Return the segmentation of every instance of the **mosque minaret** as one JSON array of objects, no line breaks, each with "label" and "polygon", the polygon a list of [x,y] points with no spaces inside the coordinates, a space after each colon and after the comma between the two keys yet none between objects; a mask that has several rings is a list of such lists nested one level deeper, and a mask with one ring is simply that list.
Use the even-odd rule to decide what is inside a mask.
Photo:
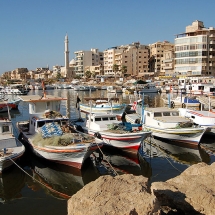
[{"label": "mosque minaret", "polygon": [[65,42],[65,53],[64,51],[65,55],[65,64],[66,74],[68,72],[69,64],[69,41],[68,36],[66,33],[64,44]]}]

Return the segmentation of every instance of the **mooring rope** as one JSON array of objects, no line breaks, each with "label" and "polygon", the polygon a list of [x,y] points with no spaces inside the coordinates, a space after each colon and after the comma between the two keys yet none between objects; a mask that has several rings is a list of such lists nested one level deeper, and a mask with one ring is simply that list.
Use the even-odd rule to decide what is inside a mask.
[{"label": "mooring rope", "polygon": [[[147,140],[144,141],[150,145],[154,146],[159,150],[162,152],[164,151],[159,147],[155,144],[157,143],[153,143],[152,141],[150,142]],[[181,173],[182,171],[177,168],[172,164],[168,158],[169,157],[165,155],[164,158],[169,162],[172,167]],[[154,140],[153,136],[151,140],[153,139]]]},{"label": "mooring rope", "polygon": [[98,147],[98,148],[102,154],[104,159],[105,157],[106,159],[105,158],[106,161],[109,165],[113,171],[116,175],[119,175],[115,169],[113,167],[110,162],[109,162],[104,154],[98,144],[99,143],[96,143]]},{"label": "mooring rope", "polygon": [[14,161],[9,157],[8,157],[15,165],[27,175],[35,181],[43,186],[56,193],[60,194],[60,195],[65,197],[66,198],[70,198],[73,197],[66,194],[60,192],[50,187],[49,187],[45,184],[39,181],[33,177],[23,169]]}]

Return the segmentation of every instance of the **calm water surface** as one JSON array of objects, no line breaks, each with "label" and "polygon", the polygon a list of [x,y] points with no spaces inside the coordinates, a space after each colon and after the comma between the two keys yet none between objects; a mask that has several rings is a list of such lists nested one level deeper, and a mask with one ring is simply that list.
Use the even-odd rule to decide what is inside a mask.
[{"label": "calm water surface", "polygon": [[[208,137],[203,139],[200,147],[193,148],[188,145],[182,147],[157,139],[150,139],[151,144],[144,142],[138,154],[130,154],[108,147],[103,147],[103,151],[107,159],[100,164],[95,162],[95,156],[99,156],[97,152],[89,159],[85,162],[81,171],[68,167],[49,162],[39,159],[27,151],[21,159],[18,164],[24,169],[25,173],[16,166],[14,166],[0,176],[0,214],[9,215],[21,215],[25,214],[38,215],[52,215],[67,214],[67,199],[74,194],[89,182],[96,180],[99,176],[107,174],[114,175],[114,172],[107,163],[110,163],[118,174],[125,174],[130,173],[136,175],[142,175],[149,178],[150,182],[163,181],[178,175],[190,165],[200,162],[204,162],[210,164],[215,161],[215,138]],[[76,118],[78,114],[75,107],[77,92],[72,90],[59,90],[47,91],[47,94],[66,97],[69,98],[69,102],[62,102],[61,111],[65,114],[69,114],[71,118]],[[15,126],[17,121],[28,120],[28,103],[20,103],[19,110],[11,112],[12,120]],[[162,106],[162,101],[159,94],[145,95],[144,102],[152,107],[157,106]],[[92,93],[86,92],[78,92],[82,102],[85,102],[83,97],[107,97],[106,91],[98,90]],[[119,101],[125,103],[129,103],[133,100],[128,95],[118,94]],[[42,95],[42,91],[30,91],[28,95],[38,94]],[[14,135],[18,135],[17,130]],[[2,117],[7,114],[1,114]]]}]

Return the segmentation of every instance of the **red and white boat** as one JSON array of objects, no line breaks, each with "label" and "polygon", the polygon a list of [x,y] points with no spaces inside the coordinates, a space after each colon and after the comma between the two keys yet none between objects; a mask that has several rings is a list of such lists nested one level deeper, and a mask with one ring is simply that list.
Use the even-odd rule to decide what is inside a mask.
[{"label": "red and white boat", "polygon": [[29,103],[29,120],[27,121],[17,123],[17,126],[20,132],[19,138],[25,146],[30,148],[34,154],[35,154],[39,157],[55,162],[81,169],[83,163],[85,159],[89,157],[92,152],[97,149],[103,145],[103,141],[99,139],[86,134],[82,134],[75,131],[69,124],[69,118],[62,116],[59,112],[60,108],[60,104],[62,100],[66,100],[66,98],[58,97],[53,96],[44,94],[44,96],[37,95],[25,96],[21,96],[22,101]]},{"label": "red and white boat", "polygon": [[86,122],[85,126],[79,127],[80,125],[76,127],[76,128],[88,133],[97,137],[103,139],[104,143],[111,145],[118,148],[127,150],[128,151],[136,151],[139,149],[141,142],[145,139],[150,136],[151,132],[142,130],[142,126],[139,124],[134,124],[123,122],[118,122],[116,114],[95,113],[93,114],[89,114],[86,118]]}]

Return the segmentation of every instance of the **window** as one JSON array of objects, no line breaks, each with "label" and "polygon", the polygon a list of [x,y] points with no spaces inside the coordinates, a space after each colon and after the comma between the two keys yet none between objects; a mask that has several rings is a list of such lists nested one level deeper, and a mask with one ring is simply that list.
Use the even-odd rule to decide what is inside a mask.
[{"label": "window", "polygon": [[172,116],[179,116],[179,112],[172,112]]},{"label": "window", "polygon": [[160,112],[155,112],[154,115],[154,117],[161,117],[162,115],[162,113]]},{"label": "window", "polygon": [[3,126],[2,129],[3,132],[8,132],[9,130],[9,126]]},{"label": "window", "polygon": [[170,112],[163,112],[163,116],[170,116]]},{"label": "window", "polygon": [[103,121],[108,121],[108,117],[104,117],[106,118],[102,118]]},{"label": "window", "polygon": [[95,121],[101,121],[101,118],[95,118]]}]

